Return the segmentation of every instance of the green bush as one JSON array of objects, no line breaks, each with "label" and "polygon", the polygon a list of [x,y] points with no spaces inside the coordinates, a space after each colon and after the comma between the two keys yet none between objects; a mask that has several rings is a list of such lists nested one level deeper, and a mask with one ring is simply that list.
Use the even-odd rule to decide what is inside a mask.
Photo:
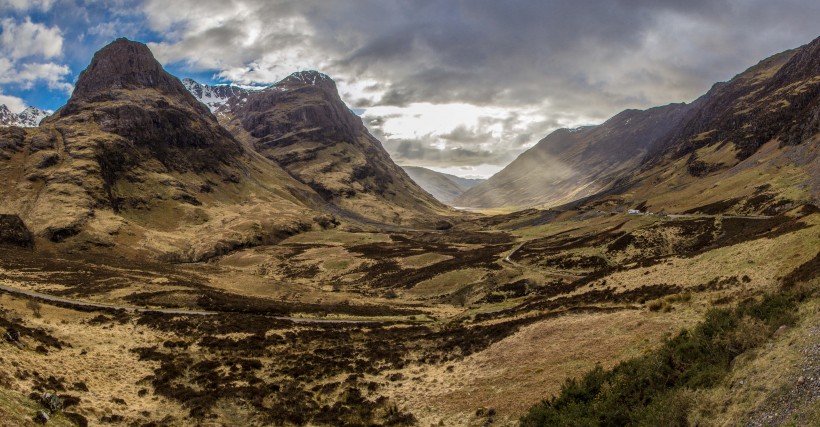
[{"label": "green bush", "polygon": [[569,379],[564,383],[558,396],[533,406],[521,420],[521,426],[606,426],[643,425],[687,426],[686,415],[691,405],[691,390],[713,387],[729,372],[732,360],[740,354],[763,343],[778,326],[794,323],[798,298],[791,294],[766,295],[760,300],[747,300],[734,309],[714,309],[709,311],[704,320],[692,330],[685,330],[667,341],[658,349],[643,356],[625,361],[607,371],[598,366],[580,380]]}]

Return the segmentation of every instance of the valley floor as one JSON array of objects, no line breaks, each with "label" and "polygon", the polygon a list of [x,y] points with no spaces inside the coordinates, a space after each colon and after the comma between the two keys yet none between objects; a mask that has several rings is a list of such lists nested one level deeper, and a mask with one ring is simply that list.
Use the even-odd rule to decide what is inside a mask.
[{"label": "valley floor", "polygon": [[[801,207],[774,217],[699,216],[674,218],[589,211],[532,211],[475,219],[445,231],[363,229],[350,227],[298,234],[276,245],[244,249],[201,264],[174,264],[118,259],[99,253],[62,254],[43,249],[0,248],[0,327],[6,336],[0,347],[0,415],[12,425],[33,425],[43,392],[57,393],[65,407],[53,415],[50,424],[216,425],[515,425],[531,406],[559,392],[566,377],[579,377],[597,365],[606,368],[657,349],[666,339],[701,322],[709,309],[730,306],[776,291],[786,279],[817,287],[816,262],[820,245],[820,215],[812,207]],[[762,348],[739,358],[725,384],[708,392],[691,414],[705,425],[788,423],[791,415],[816,406],[817,300],[804,304],[798,325],[774,336]],[[816,388],[792,389],[800,375]]]}]

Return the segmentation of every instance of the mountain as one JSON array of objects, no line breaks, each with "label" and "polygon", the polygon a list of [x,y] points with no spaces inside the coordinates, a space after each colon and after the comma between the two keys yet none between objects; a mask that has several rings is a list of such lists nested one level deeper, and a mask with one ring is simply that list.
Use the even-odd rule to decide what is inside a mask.
[{"label": "mountain", "polygon": [[434,171],[423,167],[407,166],[402,166],[405,171],[419,186],[432,195],[438,200],[447,204],[452,204],[455,199],[467,190],[485,181],[481,179],[469,179]]},{"label": "mountain", "polygon": [[313,190],[296,180],[275,163],[255,153],[225,130],[205,105],[196,100],[179,80],[166,72],[144,44],[120,38],[97,52],[88,66],[80,75],[68,103],[34,129],[0,128],[0,176],[6,185],[0,190],[0,205],[6,213],[18,215],[45,247],[54,246],[66,250],[88,250],[118,246],[120,255],[147,255],[186,261],[201,260],[235,248],[273,241],[302,230],[328,225],[329,217],[315,210],[322,200]]},{"label": "mountain", "polygon": [[0,104],[0,126],[34,127],[38,126],[43,119],[49,116],[48,112],[39,109],[35,107],[28,107],[21,112],[16,114],[11,112],[5,105]]},{"label": "mountain", "polygon": [[506,167],[486,181],[468,190],[454,201],[457,205],[483,208],[504,207],[526,208],[540,206],[556,206],[607,189],[620,174],[635,168],[654,146],[662,142],[664,137],[682,120],[691,107],[685,104],[671,104],[646,110],[625,110],[600,125],[569,129],[560,129],[548,135]]},{"label": "mountain", "polygon": [[652,211],[757,214],[775,214],[801,203],[820,204],[820,156],[818,152],[820,137],[820,36],[807,45],[775,55],[760,62],[727,82],[714,85],[706,94],[693,103],[693,107],[679,124],[661,143],[656,145],[639,167],[622,176],[609,194],[603,194],[584,202],[589,206],[611,203],[644,207]]},{"label": "mountain", "polygon": [[760,62],[727,82],[715,84],[707,93],[689,105],[675,104],[643,111],[629,110],[620,113],[601,125],[571,130],[564,129],[554,132],[486,182],[466,192],[454,202],[462,206],[497,207],[555,206],[575,201],[571,205],[607,210],[633,207],[652,211],[755,214],[781,212],[798,203],[820,203],[820,160],[817,143],[820,138],[820,37],[807,45],[775,55]]},{"label": "mountain", "polygon": [[315,71],[301,71],[293,74],[261,91],[241,91],[218,103],[219,119],[237,138],[259,153],[280,165],[294,177],[309,186],[325,199],[326,207],[337,215],[363,222],[387,223],[399,225],[433,225],[454,213],[422,189],[398,166],[394,163],[379,141],[368,132],[361,119],[352,112],[340,98],[334,81],[326,75]]},{"label": "mountain", "polygon": [[186,89],[198,100],[207,106],[213,113],[218,114],[221,110],[231,107],[226,105],[230,102],[241,103],[247,101],[247,95],[253,91],[231,85],[207,85],[201,84],[189,78],[184,78],[182,82]]}]

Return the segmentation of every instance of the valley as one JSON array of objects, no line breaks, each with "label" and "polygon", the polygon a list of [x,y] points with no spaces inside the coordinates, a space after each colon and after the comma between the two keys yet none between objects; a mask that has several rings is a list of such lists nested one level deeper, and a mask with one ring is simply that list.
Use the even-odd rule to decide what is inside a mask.
[{"label": "valley", "polygon": [[[402,169],[340,97],[334,80],[316,71],[297,72],[262,90],[205,86],[169,75],[146,45],[121,38],[98,51],[78,80],[69,102],[34,128],[0,127],[0,330],[0,415],[8,425],[58,425],[211,426],[230,425],[458,426],[569,425],[581,419],[592,425],[744,425],[774,411],[782,422],[808,426],[818,420],[816,390],[820,382],[816,356],[820,259],[819,156],[820,40],[763,61],[692,103],[622,112],[601,125],[555,131],[494,177],[482,182],[459,181],[434,172]],[[468,212],[444,203],[477,207]]]},{"label": "valley", "polygon": [[[376,422],[390,425],[483,423],[485,418],[474,415],[479,408],[492,408],[497,425],[513,423],[524,410],[556,389],[565,376],[579,375],[599,363],[608,366],[656,347],[663,337],[696,324],[710,307],[728,305],[775,290],[782,273],[816,262],[820,213],[802,208],[777,217],[760,219],[643,217],[621,214],[552,213],[560,216],[539,225],[547,211],[493,219],[494,225],[467,221],[448,231],[335,231],[301,233],[278,244],[246,249],[204,264],[144,264],[101,257],[40,257],[15,249],[4,248],[0,273],[6,321],[22,332],[24,353],[3,353],[7,364],[21,367],[7,374],[18,389],[37,388],[41,378],[56,378],[65,394],[80,398],[71,410],[93,420],[108,417],[182,425],[189,417],[221,423],[319,423],[345,419],[350,424]],[[56,301],[24,297],[8,289],[24,290],[64,298]],[[126,368],[133,376],[116,383],[101,380]],[[140,311],[105,308],[101,305],[145,308]],[[84,383],[89,391],[73,389],[74,383]],[[115,396],[128,404],[110,403]],[[80,306],[77,300],[100,305]]]}]

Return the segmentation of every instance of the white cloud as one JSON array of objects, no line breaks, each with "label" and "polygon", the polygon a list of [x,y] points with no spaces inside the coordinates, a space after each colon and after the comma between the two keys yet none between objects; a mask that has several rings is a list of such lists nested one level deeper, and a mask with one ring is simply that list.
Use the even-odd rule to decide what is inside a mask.
[{"label": "white cloud", "polygon": [[25,89],[30,89],[39,81],[44,81],[51,90],[58,90],[69,93],[73,90],[73,86],[64,80],[70,75],[70,69],[65,65],[53,63],[27,63],[18,65],[11,62],[5,58],[0,58],[0,85],[15,84]]},{"label": "white cloud", "polygon": [[483,176],[498,170],[550,132],[561,127],[574,127],[594,121],[587,117],[570,114],[544,114],[549,109],[544,105],[507,108],[456,103],[442,104],[412,103],[404,106],[376,106],[365,109],[362,115],[363,120],[373,134],[383,141],[385,147],[399,164],[426,167],[459,175]]},{"label": "white cloud", "polygon": [[9,110],[13,113],[19,113],[23,111],[26,107],[25,102],[21,98],[0,93],[0,104],[7,106]]},{"label": "white cloud", "polygon": [[45,58],[53,58],[62,54],[63,38],[60,30],[57,26],[51,27],[38,23],[34,23],[27,17],[20,23],[11,18],[6,18],[0,21],[0,27],[3,31],[0,35],[0,44],[4,53],[14,59],[35,56],[41,56]]},{"label": "white cloud", "polygon": [[59,90],[70,94],[74,87],[64,79],[70,74],[70,70],[67,66],[54,63],[28,63],[22,65],[17,73],[13,75],[12,79],[28,87],[38,80],[46,82],[49,88],[53,90]]},{"label": "white cloud", "polygon": [[274,17],[265,2],[216,2],[203,8],[192,5],[180,5],[180,14],[168,14],[165,1],[148,0],[145,11],[152,29],[165,35],[165,41],[148,44],[157,59],[164,64],[182,62],[194,70],[216,70],[215,78],[245,85],[265,85],[273,83],[296,71],[308,69],[324,70],[330,64],[328,56],[321,53],[313,44],[313,33],[305,17],[283,15]]},{"label": "white cloud", "polygon": [[44,82],[49,89],[69,93],[73,90],[73,86],[66,79],[70,76],[71,72],[68,66],[51,61],[41,61],[61,56],[63,43],[62,32],[58,26],[51,27],[38,23],[33,22],[27,17],[20,21],[9,18],[0,20],[0,80],[0,85],[15,85],[25,89],[29,89],[39,82]]},{"label": "white cloud", "polygon": [[54,2],[53,0],[0,0],[0,10],[9,9],[19,11],[25,11],[38,9],[44,12],[50,10]]}]

